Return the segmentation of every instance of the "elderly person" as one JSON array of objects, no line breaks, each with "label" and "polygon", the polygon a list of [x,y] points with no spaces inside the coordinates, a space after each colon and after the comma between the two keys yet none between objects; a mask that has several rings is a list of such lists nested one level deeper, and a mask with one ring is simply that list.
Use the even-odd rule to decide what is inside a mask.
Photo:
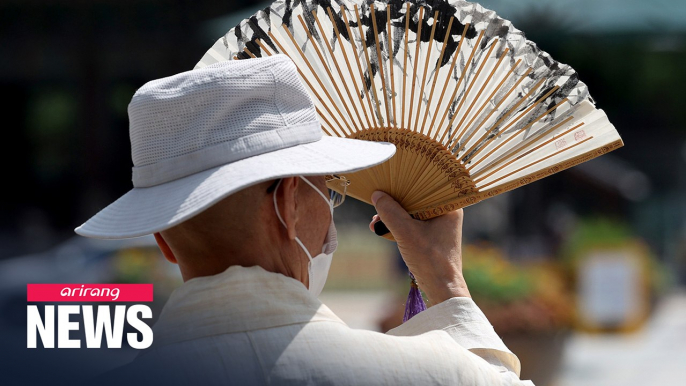
[{"label": "elderly person", "polygon": [[394,154],[394,145],[323,136],[314,107],[298,77],[294,64],[283,55],[266,58],[226,62],[150,82],[136,92],[129,107],[134,189],[77,228],[76,232],[87,237],[123,238],[154,234],[166,259],[178,265],[185,283],[173,293],[154,327],[154,344],[127,366],[100,379],[148,384],[325,385],[355,385],[366,384],[521,385],[518,359],[505,346],[472,300],[462,275],[461,246],[462,210],[425,222],[412,219],[397,202],[383,192],[375,192],[371,198],[379,214],[396,239],[403,258],[433,306],[387,334],[351,329],[317,299],[324,285],[337,242],[332,203],[326,184],[345,184],[345,174],[382,163]]}]

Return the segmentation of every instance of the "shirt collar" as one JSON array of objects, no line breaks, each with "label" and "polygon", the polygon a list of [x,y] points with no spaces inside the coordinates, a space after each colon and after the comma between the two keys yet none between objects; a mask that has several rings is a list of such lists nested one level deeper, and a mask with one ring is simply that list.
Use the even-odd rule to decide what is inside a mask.
[{"label": "shirt collar", "polygon": [[212,276],[191,279],[174,291],[163,309],[158,321],[153,328],[156,347],[183,341],[221,334],[241,332],[316,321],[333,321],[343,323],[331,310],[311,295],[302,283],[292,278],[279,274],[265,271],[262,267],[250,267],[232,266],[222,273]]}]

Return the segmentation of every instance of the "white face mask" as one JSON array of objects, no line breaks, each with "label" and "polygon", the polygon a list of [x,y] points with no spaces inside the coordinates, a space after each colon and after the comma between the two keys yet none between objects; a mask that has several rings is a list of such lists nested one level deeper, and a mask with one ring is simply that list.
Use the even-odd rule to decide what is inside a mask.
[{"label": "white face mask", "polygon": [[[297,236],[295,240],[305,253],[309,259],[308,269],[309,279],[309,291],[313,296],[318,297],[322,291],[327,278],[331,263],[333,254],[337,247],[337,234],[333,220],[333,203],[323,193],[308,180],[300,175],[300,178],[316,191],[325,201],[329,207],[331,215],[331,220],[326,238],[321,253],[313,257]],[[282,225],[287,227],[279,212],[276,197],[276,193],[281,183],[281,179],[275,188],[273,196],[274,205],[277,216]]]}]

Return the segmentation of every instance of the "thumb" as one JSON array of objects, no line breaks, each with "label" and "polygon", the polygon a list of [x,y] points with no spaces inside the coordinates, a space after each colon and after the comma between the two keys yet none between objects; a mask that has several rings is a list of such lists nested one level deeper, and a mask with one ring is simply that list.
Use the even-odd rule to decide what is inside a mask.
[{"label": "thumb", "polygon": [[371,199],[381,219],[395,237],[398,233],[403,234],[408,225],[413,219],[405,210],[402,206],[389,195],[381,191],[376,191],[372,194]]}]

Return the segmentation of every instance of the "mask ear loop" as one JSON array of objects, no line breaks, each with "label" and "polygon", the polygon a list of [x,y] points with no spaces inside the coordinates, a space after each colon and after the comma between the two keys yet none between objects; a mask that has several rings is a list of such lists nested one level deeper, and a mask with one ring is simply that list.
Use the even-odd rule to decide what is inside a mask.
[{"label": "mask ear loop", "polygon": [[[287,229],[287,226],[280,213],[277,202],[276,195],[282,181],[282,179],[280,179],[275,188],[273,195],[273,201],[276,214],[279,220],[283,226]],[[310,253],[297,236],[295,238],[296,242],[306,254],[309,260],[312,261],[313,259]],[[315,190],[319,191],[318,189]]]},{"label": "mask ear loop", "polygon": [[325,194],[313,184],[308,180],[302,176],[298,176],[318,193],[325,201],[329,207],[330,208],[330,212],[333,218],[333,203],[330,198],[327,198]]}]

